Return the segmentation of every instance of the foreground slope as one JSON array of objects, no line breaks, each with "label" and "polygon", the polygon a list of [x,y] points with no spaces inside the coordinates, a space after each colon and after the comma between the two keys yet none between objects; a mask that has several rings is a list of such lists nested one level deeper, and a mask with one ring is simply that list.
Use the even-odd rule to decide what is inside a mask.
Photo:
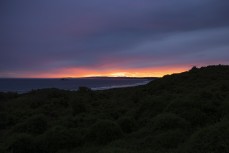
[{"label": "foreground slope", "polygon": [[55,89],[47,89],[32,91],[26,94],[4,93],[0,93],[0,152],[11,153],[94,153],[205,153],[229,153],[229,66],[218,65],[199,68],[193,68],[187,72],[165,76],[150,83],[144,86],[100,91],[92,91],[86,88],[82,88],[77,92],[73,92]]}]

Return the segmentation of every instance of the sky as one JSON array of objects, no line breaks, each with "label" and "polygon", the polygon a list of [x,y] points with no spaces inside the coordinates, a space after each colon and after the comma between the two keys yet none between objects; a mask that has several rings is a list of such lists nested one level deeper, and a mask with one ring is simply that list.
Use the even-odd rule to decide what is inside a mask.
[{"label": "sky", "polygon": [[0,0],[0,77],[5,78],[47,78],[70,77],[103,76],[131,76],[135,77],[150,76],[161,76],[173,73],[177,73],[188,70],[193,66],[202,66],[218,64],[229,64],[229,0]]}]

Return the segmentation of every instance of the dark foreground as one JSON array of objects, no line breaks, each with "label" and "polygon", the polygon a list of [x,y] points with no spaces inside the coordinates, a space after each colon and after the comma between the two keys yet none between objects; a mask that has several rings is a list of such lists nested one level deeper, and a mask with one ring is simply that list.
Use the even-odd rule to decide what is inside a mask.
[{"label": "dark foreground", "polygon": [[78,92],[53,89],[48,89],[33,91],[26,94],[0,93],[0,152],[3,153],[229,153],[229,66],[210,66],[198,69],[194,68],[187,72],[163,77],[152,82],[144,86],[119,89],[114,89],[102,91],[92,91],[86,88],[81,88]]}]

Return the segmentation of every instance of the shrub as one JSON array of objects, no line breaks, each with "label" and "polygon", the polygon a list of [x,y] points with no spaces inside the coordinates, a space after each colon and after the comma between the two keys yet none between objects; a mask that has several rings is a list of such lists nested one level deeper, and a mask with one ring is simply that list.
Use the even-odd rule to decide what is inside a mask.
[{"label": "shrub", "polygon": [[12,124],[13,120],[12,118],[8,113],[0,112],[0,131],[2,129],[6,129],[8,126]]},{"label": "shrub", "polygon": [[198,109],[193,108],[191,109],[185,110],[181,113],[179,115],[186,119],[186,120],[190,122],[193,127],[197,127],[205,125],[208,121],[209,123],[210,117],[208,116],[203,112]]},{"label": "shrub", "polygon": [[19,96],[18,93],[14,92],[0,92],[0,100],[9,100],[15,98],[17,98]]},{"label": "shrub", "polygon": [[76,115],[86,112],[86,105],[82,102],[72,102],[73,115],[75,116]]},{"label": "shrub", "polygon": [[221,107],[220,105],[219,111],[221,112],[222,116],[228,119],[229,119],[229,97],[228,100],[223,101]]},{"label": "shrub", "polygon": [[142,102],[140,106],[135,110],[137,110],[135,116],[136,119],[140,119],[141,121],[141,119],[155,116],[159,113],[162,112],[165,107],[167,103],[167,101],[161,98],[160,100],[160,98],[156,98],[152,96],[145,96],[145,98],[142,98]]},{"label": "shrub", "polygon": [[122,137],[123,133],[119,125],[114,122],[107,120],[102,120],[104,121],[100,121],[94,124],[95,125],[91,127],[90,131],[89,136],[91,140],[96,142],[100,144],[105,144],[117,139],[121,137]]},{"label": "shrub", "polygon": [[67,129],[63,127],[58,126],[53,128],[52,128],[42,135],[39,139],[39,146],[40,150],[42,150],[46,152],[51,152],[53,153],[59,151],[57,150],[65,149],[69,149],[80,146],[82,143],[83,138],[79,130],[77,129]]},{"label": "shrub", "polygon": [[35,134],[42,134],[47,128],[47,121],[45,116],[43,115],[37,115],[35,116],[34,116],[30,118],[23,123],[17,125],[14,129],[15,131],[20,132],[25,132]]},{"label": "shrub", "polygon": [[187,144],[186,152],[191,153],[195,152],[196,153],[225,153],[229,152],[229,139],[228,134],[229,136],[229,121],[223,121],[219,123],[206,128],[204,128],[193,134]]},{"label": "shrub", "polygon": [[118,122],[120,126],[125,133],[129,133],[133,132],[135,125],[135,121],[133,119],[129,118],[122,118],[118,120]]},{"label": "shrub", "polygon": [[170,113],[164,113],[166,114],[161,114],[157,116],[149,123],[149,127],[154,131],[164,131],[174,129],[185,129],[189,127],[189,123],[184,119],[174,114]]},{"label": "shrub", "polygon": [[90,88],[82,86],[81,85],[78,89],[78,92],[83,93],[88,93],[92,91]]},{"label": "shrub", "polygon": [[199,69],[195,66],[194,66],[188,71],[191,72],[197,72],[198,70]]},{"label": "shrub", "polygon": [[157,150],[165,150],[177,148],[179,145],[185,141],[187,137],[187,133],[184,130],[180,129],[176,129],[174,130],[170,130],[158,133],[156,133],[153,135],[149,135],[146,139],[145,141],[149,146],[150,147]]},{"label": "shrub", "polygon": [[26,134],[21,134],[14,136],[11,141],[10,146],[9,144],[8,150],[12,152],[13,153],[31,153],[35,152],[35,148],[36,148],[32,137]]},{"label": "shrub", "polygon": [[210,122],[210,116],[208,116],[205,112],[200,109],[203,108],[207,108],[207,106],[203,107],[200,106],[203,105],[203,104],[197,101],[190,101],[186,100],[188,101],[175,101],[170,105],[166,108],[166,112],[168,112],[176,114],[190,122],[192,126],[193,126],[197,127],[202,126]]}]

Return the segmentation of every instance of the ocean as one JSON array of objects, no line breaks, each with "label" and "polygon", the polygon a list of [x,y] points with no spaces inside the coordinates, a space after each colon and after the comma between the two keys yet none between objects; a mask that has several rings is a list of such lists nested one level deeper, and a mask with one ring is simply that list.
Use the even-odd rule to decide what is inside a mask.
[{"label": "ocean", "polygon": [[55,88],[69,90],[78,90],[78,88],[82,86],[85,87],[91,88],[93,90],[103,90],[113,88],[117,88],[134,86],[143,85],[148,83],[152,80],[147,79],[143,79],[123,78],[81,78],[77,79],[0,79],[0,92],[13,92],[24,93],[28,92],[32,90],[48,88]]}]

